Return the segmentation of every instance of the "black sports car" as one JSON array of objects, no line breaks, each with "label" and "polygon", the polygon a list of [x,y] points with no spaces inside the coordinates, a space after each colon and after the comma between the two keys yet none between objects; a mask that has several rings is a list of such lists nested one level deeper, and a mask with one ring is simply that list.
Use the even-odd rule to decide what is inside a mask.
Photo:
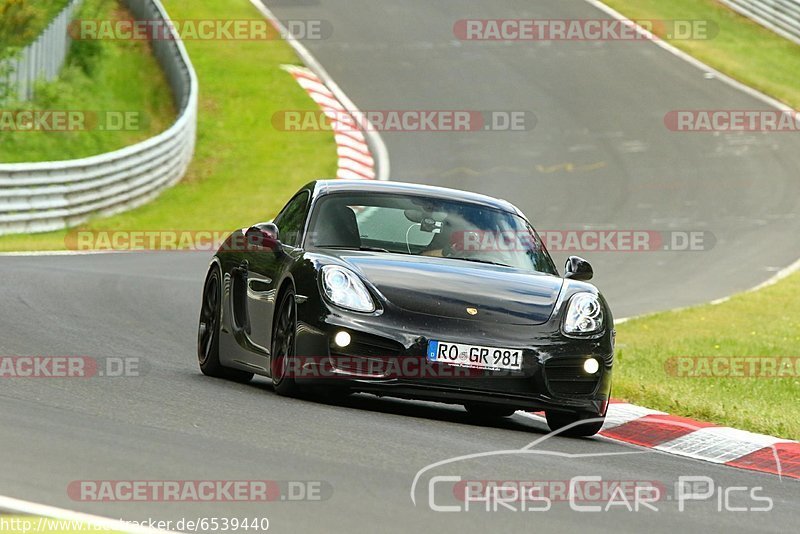
[{"label": "black sports car", "polygon": [[613,318],[604,297],[587,280],[592,277],[592,268],[583,258],[570,257],[562,278],[536,232],[518,209],[506,201],[451,189],[393,182],[322,180],[306,184],[272,221],[233,232],[213,257],[205,282],[199,326],[198,357],[203,374],[247,382],[256,374],[271,377],[276,393],[293,396],[305,390],[340,396],[354,392],[462,404],[477,417],[505,417],[517,410],[545,410],[549,427],[574,435],[593,435],[601,428],[610,394],[614,336]]}]

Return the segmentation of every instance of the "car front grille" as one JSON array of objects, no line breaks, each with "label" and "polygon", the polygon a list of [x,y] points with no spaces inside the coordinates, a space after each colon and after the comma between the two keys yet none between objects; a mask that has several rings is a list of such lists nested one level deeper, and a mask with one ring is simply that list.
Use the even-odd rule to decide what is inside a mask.
[{"label": "car front grille", "polygon": [[385,367],[381,365],[368,366],[368,361],[379,363],[399,357],[403,348],[401,344],[378,337],[359,333],[353,335],[351,343],[346,347],[331,347],[330,352],[332,362],[335,367],[344,371],[357,372],[362,372],[366,369],[371,368],[377,370]]},{"label": "car front grille", "polygon": [[594,393],[598,386],[603,372],[602,366],[600,371],[593,375],[587,374],[583,369],[584,358],[571,358],[569,359],[552,359],[546,362],[544,366],[545,379],[549,390],[553,395],[588,396]]}]

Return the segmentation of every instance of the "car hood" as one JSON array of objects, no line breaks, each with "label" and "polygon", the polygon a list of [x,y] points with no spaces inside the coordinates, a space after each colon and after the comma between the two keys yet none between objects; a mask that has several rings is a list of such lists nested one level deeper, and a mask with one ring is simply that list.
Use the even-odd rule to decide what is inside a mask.
[{"label": "car hood", "polygon": [[[411,312],[443,317],[511,324],[541,324],[547,321],[551,315],[564,280],[552,275],[530,273],[511,268],[447,259],[416,256],[396,256],[384,254],[348,254],[340,257],[370,282],[395,306]],[[468,312],[468,307],[478,311],[473,315]]]}]

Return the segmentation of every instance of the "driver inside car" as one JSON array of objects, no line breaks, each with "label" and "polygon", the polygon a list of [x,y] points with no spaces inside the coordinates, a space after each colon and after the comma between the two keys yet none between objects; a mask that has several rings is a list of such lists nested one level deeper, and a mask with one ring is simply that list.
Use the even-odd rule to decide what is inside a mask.
[{"label": "driver inside car", "polygon": [[426,256],[439,257],[468,257],[480,255],[480,249],[478,245],[481,241],[481,235],[487,231],[478,224],[468,220],[461,214],[450,213],[442,222],[440,231],[436,233],[427,248],[419,254]]}]

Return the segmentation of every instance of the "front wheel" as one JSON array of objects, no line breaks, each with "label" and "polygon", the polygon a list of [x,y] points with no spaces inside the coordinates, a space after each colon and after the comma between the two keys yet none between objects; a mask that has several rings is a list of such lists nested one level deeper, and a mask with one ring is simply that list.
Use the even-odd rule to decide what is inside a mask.
[{"label": "front wheel", "polygon": [[283,293],[279,302],[272,335],[272,347],[270,359],[271,375],[275,392],[283,396],[298,396],[301,392],[301,388],[296,382],[294,377],[295,371],[294,367],[295,359],[297,322],[295,294],[291,288]]},{"label": "front wheel", "polygon": [[219,359],[219,348],[221,321],[222,296],[220,270],[215,264],[208,273],[204,287],[198,330],[197,352],[199,365],[203,374],[214,377],[227,379],[243,383],[249,382],[253,377],[253,373],[233,369],[222,366]]},{"label": "front wheel", "polygon": [[604,423],[605,417],[581,412],[576,412],[570,413],[566,412],[546,411],[546,418],[548,426],[551,431],[555,431],[565,429],[558,434],[571,437],[589,437],[598,433],[601,429]]}]

